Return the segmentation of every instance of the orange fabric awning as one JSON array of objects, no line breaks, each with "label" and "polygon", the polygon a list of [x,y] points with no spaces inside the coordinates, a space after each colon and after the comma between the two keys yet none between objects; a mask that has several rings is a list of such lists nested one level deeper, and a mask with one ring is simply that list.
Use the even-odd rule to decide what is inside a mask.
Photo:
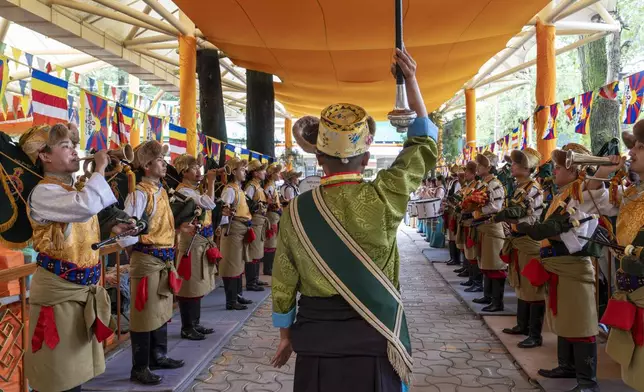
[{"label": "orange fabric awning", "polygon": [[[319,115],[321,109],[332,103],[349,102],[363,106],[375,117],[383,120],[394,105],[395,82],[389,71],[394,45],[394,2],[390,0],[287,0],[276,1],[256,0],[224,0],[210,1],[174,0],[181,10],[187,14],[210,41],[227,54],[232,61],[239,66],[278,75],[282,82],[275,84],[276,99],[283,103],[290,113],[297,116],[308,114]],[[419,64],[418,77],[428,110],[435,110],[476,74],[480,67],[503,48],[512,36],[547,4],[549,0],[405,0],[403,4],[405,45]]]}]

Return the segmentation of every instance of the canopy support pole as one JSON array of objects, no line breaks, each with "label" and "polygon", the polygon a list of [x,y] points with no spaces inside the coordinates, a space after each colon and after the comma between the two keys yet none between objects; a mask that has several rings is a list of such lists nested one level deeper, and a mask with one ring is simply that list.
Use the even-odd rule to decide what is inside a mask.
[{"label": "canopy support pole", "polygon": [[275,144],[274,140],[275,130],[275,99],[273,81],[273,75],[257,71],[247,70],[246,76],[247,84],[246,115],[247,137],[247,146],[249,149],[259,153],[271,156],[275,156]]},{"label": "canopy support pole", "polygon": [[549,105],[555,103],[556,95],[556,63],[555,42],[556,28],[552,25],[546,25],[538,18],[536,25],[537,48],[536,87],[536,104],[547,107],[539,111],[536,116],[535,130],[536,130],[537,149],[542,156],[541,163],[544,163],[550,159],[551,153],[556,147],[556,138],[548,140],[543,140],[543,136],[548,126],[549,114]]},{"label": "canopy support pole", "polygon": [[[180,107],[180,125],[186,129],[186,153],[192,156],[196,156],[197,140],[196,105],[196,89],[197,91],[195,72],[196,74],[196,53],[197,43],[194,35],[188,35],[180,34],[179,39],[179,51]],[[179,15],[182,27],[191,22],[181,11]],[[194,32],[194,24],[187,30]],[[146,2],[154,9],[153,2]]]},{"label": "canopy support pole", "polygon": [[228,142],[225,118],[224,100],[222,91],[221,76],[219,62],[219,51],[215,49],[199,49],[197,52],[197,68],[200,96],[200,109],[203,134],[225,142]]},{"label": "canopy support pole", "polygon": [[476,89],[465,89],[466,111],[466,147],[476,147]]}]

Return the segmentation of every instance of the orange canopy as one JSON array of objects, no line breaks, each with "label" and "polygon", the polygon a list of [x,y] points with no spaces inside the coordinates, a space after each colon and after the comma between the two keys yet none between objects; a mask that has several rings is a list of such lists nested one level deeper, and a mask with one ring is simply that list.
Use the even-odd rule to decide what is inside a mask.
[{"label": "orange canopy", "polygon": [[[394,105],[395,82],[389,71],[394,44],[394,0],[282,0],[278,1],[256,0],[223,0],[211,1],[173,0],[211,42],[218,46],[237,66],[278,75],[283,83],[275,83],[276,97],[292,115],[319,114],[322,108],[332,103],[349,102],[363,106],[373,115],[382,120]],[[428,110],[435,110],[476,74],[484,63],[505,47],[509,39],[521,30],[522,26],[541,10],[550,0],[404,0],[404,43],[418,63],[418,77]]]}]

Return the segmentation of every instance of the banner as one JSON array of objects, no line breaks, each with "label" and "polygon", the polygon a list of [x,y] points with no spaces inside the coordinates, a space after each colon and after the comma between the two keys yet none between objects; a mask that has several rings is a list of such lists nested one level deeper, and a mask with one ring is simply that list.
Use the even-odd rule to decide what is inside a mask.
[{"label": "banner", "polygon": [[227,161],[235,157],[236,156],[235,151],[235,146],[227,143],[225,145],[225,161]]},{"label": "banner", "polygon": [[110,137],[110,149],[115,149],[122,145],[130,143],[130,136],[134,119],[133,118],[133,109],[118,103],[115,105],[114,114],[112,120],[112,133]]},{"label": "banner", "polygon": [[577,117],[577,123],[575,129],[575,133],[586,135],[590,128],[590,118],[594,93],[590,91],[583,94],[579,98],[578,110]]},{"label": "banner", "polygon": [[162,118],[149,115],[146,115],[145,122],[146,136],[146,140],[155,140],[162,143],[163,131],[163,120]]},{"label": "banner", "polygon": [[551,140],[556,138],[557,134],[557,119],[559,111],[559,105],[560,104],[556,103],[549,106],[550,108],[544,109],[549,111],[548,119],[548,123],[545,132],[543,136],[543,140]]},{"label": "banner", "polygon": [[66,122],[68,117],[67,109],[68,107],[68,82],[37,70],[32,70],[32,78],[31,82],[34,118],[33,121],[34,125],[47,124],[53,125],[60,122]]},{"label": "banner", "polygon": [[107,100],[81,89],[80,98],[81,107],[80,114],[80,145],[81,149],[88,151],[93,149],[100,150],[107,148],[108,132],[108,104]]},{"label": "banner", "polygon": [[170,135],[169,142],[170,146],[170,150],[171,160],[173,160],[180,155],[186,153],[187,139],[187,133],[186,128],[181,127],[177,125],[170,123],[169,125]]},{"label": "banner", "polygon": [[624,124],[634,124],[637,120],[641,111],[642,101],[644,97],[644,71],[628,76],[627,86],[624,97]]}]

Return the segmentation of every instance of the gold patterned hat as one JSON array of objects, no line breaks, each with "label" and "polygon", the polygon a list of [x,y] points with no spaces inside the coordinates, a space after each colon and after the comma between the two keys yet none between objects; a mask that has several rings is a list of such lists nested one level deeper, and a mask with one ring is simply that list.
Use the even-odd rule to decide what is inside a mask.
[{"label": "gold patterned hat", "polygon": [[367,152],[374,139],[375,131],[375,122],[370,122],[366,111],[362,108],[356,105],[342,103],[330,105],[322,111],[320,121],[316,147],[319,152],[338,158],[349,158],[360,155]]},{"label": "gold patterned hat", "polygon": [[134,158],[132,162],[132,166],[136,169],[142,168],[149,163],[160,157],[163,157],[167,155],[169,149],[168,145],[163,145],[155,140],[151,140],[138,145],[134,150]]},{"label": "gold patterned hat", "polygon": [[523,150],[513,150],[510,155],[512,161],[528,169],[533,169],[537,167],[541,159],[541,154],[536,150],[532,148],[526,148]]},{"label": "gold patterned hat", "polygon": [[267,170],[267,174],[272,175],[281,172],[282,168],[282,165],[276,162],[270,164],[266,170]]},{"label": "gold patterned hat", "polygon": [[225,166],[229,167],[232,173],[232,171],[243,167],[247,167],[248,165],[248,161],[244,159],[242,159],[238,157],[234,157],[226,162]]},{"label": "gold patterned hat", "polygon": [[571,151],[582,154],[588,155],[592,155],[591,151],[583,145],[575,143],[569,143],[565,145],[560,149],[556,149],[552,151],[551,156],[552,161],[556,164],[560,166],[565,166],[567,151]]},{"label": "gold patterned hat", "polygon": [[201,167],[202,166],[201,162],[203,162],[203,157],[200,153],[197,158],[196,158],[189,154],[183,154],[175,159],[174,164],[176,171],[181,174],[190,168],[190,166],[197,165]]},{"label": "gold patterned hat", "polygon": [[248,170],[249,172],[260,171],[266,170],[268,165],[256,159],[252,159],[248,164]]},{"label": "gold patterned hat", "polygon": [[498,157],[493,153],[489,151],[486,151],[482,154],[478,154],[476,157],[476,163],[481,165],[485,167],[496,167],[498,163]]},{"label": "gold patterned hat", "polygon": [[292,179],[296,179],[302,176],[302,172],[298,172],[294,170],[289,170],[282,173],[282,178],[286,181],[291,181]]},{"label": "gold patterned hat", "polygon": [[47,146],[53,147],[62,140],[69,139],[74,143],[77,144],[79,140],[78,132],[78,128],[70,124],[59,123],[53,126],[45,125],[40,125],[32,127],[24,134],[19,138],[19,146],[35,165],[39,154]]}]

